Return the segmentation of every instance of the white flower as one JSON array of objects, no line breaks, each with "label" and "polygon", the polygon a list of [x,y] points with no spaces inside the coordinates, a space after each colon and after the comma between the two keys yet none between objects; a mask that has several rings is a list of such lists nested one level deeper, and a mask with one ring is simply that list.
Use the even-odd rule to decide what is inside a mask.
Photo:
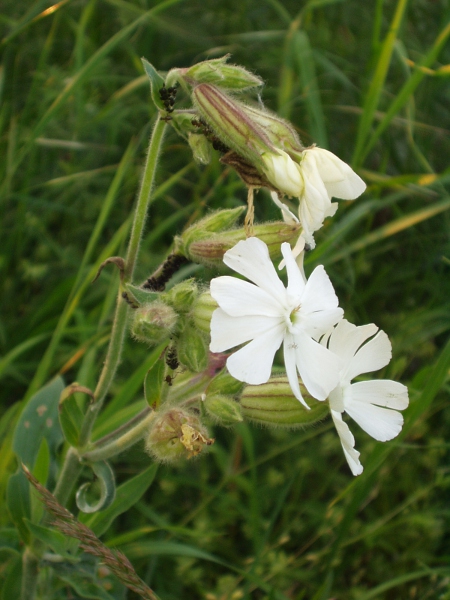
[{"label": "white flower", "polygon": [[[337,325],[329,336],[325,336],[321,343],[325,345],[339,358],[340,364],[339,376],[340,380],[339,385],[330,393],[329,400],[332,417],[340,438],[346,459],[354,475],[358,475],[364,470],[359,459],[359,453],[355,449],[355,440],[347,425],[341,417],[344,411],[359,424],[361,428],[378,441],[389,441],[399,434],[403,425],[403,416],[398,411],[406,408],[409,404],[407,387],[397,382],[389,380],[378,380],[364,381],[351,384],[351,380],[361,374],[376,371],[388,364],[392,356],[391,345],[387,335],[373,324],[358,327],[343,319]],[[366,342],[371,336],[371,340]]]},{"label": "white flower", "polygon": [[334,215],[337,209],[337,203],[332,203],[330,198],[335,197],[347,200],[353,200],[362,194],[366,187],[362,179],[344,162],[327,150],[313,146],[302,151],[298,164],[285,152],[278,149],[278,154],[270,153],[263,153],[262,158],[265,165],[265,174],[269,181],[281,192],[287,195],[299,198],[299,218],[303,228],[306,241],[314,247],[313,233],[322,227],[325,218]]},{"label": "white flower", "polygon": [[342,318],[343,311],[338,306],[338,299],[323,266],[317,266],[306,282],[293,256],[289,244],[283,242],[282,251],[288,273],[288,287],[284,287],[270,259],[266,244],[257,238],[253,237],[239,243],[225,254],[224,263],[238,273],[248,278],[254,284],[228,276],[219,277],[211,281],[211,294],[220,307],[214,312],[211,323],[211,352],[222,352],[242,344],[247,344],[228,358],[227,367],[232,376],[241,381],[256,385],[268,382],[275,354],[283,342],[286,372],[294,394],[306,406],[300,392],[297,371],[309,393],[318,400],[325,400],[338,382],[338,359],[334,354],[316,341],[328,330]]}]

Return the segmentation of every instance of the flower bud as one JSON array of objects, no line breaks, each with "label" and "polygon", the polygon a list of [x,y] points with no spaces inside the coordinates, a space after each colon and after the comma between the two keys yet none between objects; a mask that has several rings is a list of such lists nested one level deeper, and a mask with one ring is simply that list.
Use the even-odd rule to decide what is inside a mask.
[{"label": "flower bud", "polygon": [[178,322],[178,316],[174,309],[161,301],[158,300],[150,304],[145,305],[135,310],[131,330],[132,335],[139,341],[155,345],[169,337],[173,332]]},{"label": "flower bud", "polygon": [[300,155],[304,148],[295,129],[292,124],[266,109],[259,109],[255,107],[247,105],[243,105],[243,109],[250,118],[263,128],[265,133],[273,145],[277,148]]},{"label": "flower bud", "polygon": [[215,440],[208,437],[208,432],[196,415],[183,409],[174,408],[166,411],[156,416],[152,423],[146,442],[146,450],[157,460],[161,462],[173,462],[183,458],[191,458],[197,455],[203,450],[204,446],[210,446]]},{"label": "flower bud", "polygon": [[197,163],[206,165],[210,163],[211,157],[211,143],[207,140],[203,134],[193,133],[188,133],[188,142],[193,154],[194,159]]},{"label": "flower bud", "polygon": [[210,334],[210,325],[213,312],[218,308],[218,304],[212,297],[208,291],[199,296],[194,305],[191,315],[195,327],[200,331],[208,335]]},{"label": "flower bud", "polygon": [[248,116],[240,103],[217,87],[209,84],[200,84],[192,91],[192,97],[194,104],[201,115],[213,130],[221,142],[247,160],[256,167],[262,169],[263,165],[260,157],[263,152],[273,152],[274,148],[262,128]]},{"label": "flower bud", "polygon": [[229,54],[217,59],[209,60],[201,62],[183,71],[183,75],[188,82],[203,83],[212,84],[225,89],[234,90],[244,90],[260,86],[264,83],[260,78],[243,68],[237,65],[228,65],[226,62],[230,56]]},{"label": "flower bud", "polygon": [[161,294],[161,299],[178,313],[186,313],[190,311],[199,293],[196,285],[193,279],[188,279],[176,285],[168,291]]},{"label": "flower bud", "polygon": [[311,397],[304,386],[300,382],[301,393],[311,410],[307,410],[295,397],[290,387],[287,377],[273,377],[265,384],[254,386],[246,386],[241,396],[240,401],[243,416],[252,421],[270,427],[298,428],[308,426],[324,419],[329,413],[328,403],[318,401]]},{"label": "flower bud", "polygon": [[304,189],[304,182],[299,165],[284,151],[280,150],[276,152],[270,152],[262,154],[262,159],[264,163],[263,171],[270,183],[277,189],[289,196],[300,197]]},{"label": "flower bud", "polygon": [[180,336],[177,348],[179,362],[191,371],[198,373],[206,369],[208,364],[208,351],[206,339],[192,324],[186,324]]},{"label": "flower bud", "polygon": [[184,231],[180,237],[176,238],[176,250],[186,256],[186,250],[193,242],[211,237],[211,233],[223,232],[233,227],[239,218],[246,210],[246,206],[240,206],[233,209],[226,209],[213,212],[194,224]]},{"label": "flower bud", "polygon": [[223,425],[231,425],[243,421],[240,405],[232,398],[224,395],[216,394],[211,395],[206,395],[203,404],[208,415],[215,421]]},{"label": "flower bud", "polygon": [[244,383],[232,377],[226,369],[222,369],[211,381],[206,389],[206,395],[210,395],[217,394],[231,396],[237,396],[242,390],[244,386]]},{"label": "flower bud", "polygon": [[[222,266],[224,253],[234,246],[240,241],[246,239],[247,235],[243,228],[213,235],[208,238],[193,242],[185,245],[184,251],[186,256],[190,261],[209,266]],[[253,229],[254,236],[259,238],[267,244],[269,251],[272,260],[278,260],[281,256],[281,244],[284,242],[292,242],[297,240],[301,226],[299,223],[272,222],[254,226]]]}]

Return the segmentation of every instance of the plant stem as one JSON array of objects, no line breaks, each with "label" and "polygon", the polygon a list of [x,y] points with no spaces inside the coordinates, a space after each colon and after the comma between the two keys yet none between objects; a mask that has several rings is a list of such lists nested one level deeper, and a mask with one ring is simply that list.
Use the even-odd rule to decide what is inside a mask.
[{"label": "plant stem", "polygon": [[[128,248],[124,272],[123,283],[131,281],[136,263],[138,251],[149,206],[156,168],[162,141],[167,124],[158,117],[153,130],[149,145],[147,157],[135,212],[133,225]],[[120,361],[121,351],[127,323],[127,305],[123,300],[119,291],[110,342],[103,369],[94,393],[95,401],[90,407],[86,415],[80,435],[80,445],[82,446],[88,443],[92,430],[93,425],[112,382],[118,365]]]},{"label": "plant stem", "polygon": [[148,414],[134,427],[118,438],[111,442],[83,453],[82,458],[93,462],[102,460],[106,460],[122,452],[142,439],[147,431],[151,422],[155,415],[153,411]]},{"label": "plant stem", "polygon": [[30,548],[26,548],[22,558],[22,579],[20,600],[33,600],[35,597],[37,583],[39,560],[32,552]]}]

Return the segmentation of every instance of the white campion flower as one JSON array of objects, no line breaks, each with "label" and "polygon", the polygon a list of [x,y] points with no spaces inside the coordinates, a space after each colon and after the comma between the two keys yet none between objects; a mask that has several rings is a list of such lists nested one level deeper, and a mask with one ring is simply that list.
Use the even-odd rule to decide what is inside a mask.
[{"label": "white campion flower", "polygon": [[[271,184],[286,195],[299,198],[299,218],[303,228],[303,234],[308,244],[314,247],[315,243],[313,233],[322,227],[324,219],[335,214],[338,204],[330,202],[332,197],[348,200],[352,200],[360,196],[366,188],[365,183],[349,166],[335,155],[327,150],[313,146],[304,150],[300,155],[299,163],[293,160],[289,154],[281,150],[276,153],[268,152],[261,154],[265,166],[264,173]],[[285,217],[286,207],[283,213]]]},{"label": "white campion flower", "polygon": [[353,475],[362,474],[363,468],[359,460],[360,453],[355,450],[355,440],[348,426],[342,418],[342,413],[346,412],[367,433],[378,441],[388,441],[400,434],[403,424],[403,416],[397,411],[405,409],[408,405],[408,390],[403,384],[390,380],[375,380],[350,383],[354,378],[364,373],[374,372],[389,364],[392,354],[391,344],[385,332],[380,330],[373,324],[357,327],[343,318],[329,335],[325,336],[321,343],[329,348],[339,359],[340,364],[339,373],[340,381],[338,385],[329,395],[329,401],[332,417],[340,438],[344,453]]},{"label": "white campion flower", "polygon": [[233,270],[249,279],[252,283],[228,276],[217,277],[211,281],[211,294],[219,306],[212,316],[210,351],[222,352],[243,344],[247,344],[228,358],[227,365],[230,374],[238,380],[255,385],[268,382],[275,354],[283,342],[286,372],[294,395],[308,408],[301,395],[297,371],[309,393],[318,400],[325,400],[338,382],[338,358],[330,351],[316,341],[342,318],[343,312],[338,306],[338,299],[323,266],[317,266],[307,281],[297,265],[288,243],[283,243],[281,247],[287,270],[288,284],[285,289],[270,259],[267,245],[255,236],[240,242],[224,254],[224,263]]}]

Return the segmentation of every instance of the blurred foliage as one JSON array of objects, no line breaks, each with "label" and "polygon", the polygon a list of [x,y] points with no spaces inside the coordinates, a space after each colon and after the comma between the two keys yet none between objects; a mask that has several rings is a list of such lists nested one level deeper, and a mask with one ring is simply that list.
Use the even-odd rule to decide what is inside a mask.
[{"label": "blurred foliage", "polygon": [[[1,11],[0,133],[0,200],[2,308],[0,318],[1,423],[0,428],[0,490],[4,501],[8,476],[16,470],[10,436],[19,413],[15,404],[58,374],[89,387],[95,384],[104,356],[117,288],[117,274],[108,266],[94,285],[89,285],[101,260],[123,252],[151,125],[155,115],[140,58],[144,56],[162,71],[232,52],[232,60],[256,72],[267,82],[261,95],[266,106],[292,120],[305,144],[318,142],[355,166],[370,186],[364,196],[353,203],[341,202],[337,215],[317,234],[318,248],[311,255],[306,269],[319,262],[326,265],[348,319],[357,324],[373,322],[385,329],[393,341],[394,359],[379,377],[400,379],[409,385],[415,419],[402,440],[384,446],[355,433],[366,472],[353,482],[331,424],[301,433],[239,428],[216,432],[217,440],[208,457],[178,467],[161,467],[153,487],[132,508],[115,520],[102,539],[126,552],[143,579],[165,600],[178,598],[233,599],[450,599],[449,458],[448,362],[444,348],[450,326],[450,211],[448,157],[450,153],[449,6],[445,0],[383,1],[284,0],[240,1],[63,0],[56,4],[40,0],[3,0]],[[171,132],[166,139],[136,280],[143,281],[168,253],[174,235],[212,208],[241,206],[247,193],[235,174],[215,160],[205,168],[194,164],[187,145]],[[114,412],[142,398],[149,351],[129,340],[105,416],[99,420],[99,429]],[[20,566],[16,541],[0,539],[2,598],[15,597]],[[140,447],[122,455],[115,465],[119,483],[146,469],[150,460]],[[256,196],[256,220],[278,218],[277,211],[264,191]],[[432,385],[437,386],[435,402],[416,408]],[[218,273],[187,267],[182,274],[205,278]],[[2,509],[0,525],[11,528],[10,516]]]}]

